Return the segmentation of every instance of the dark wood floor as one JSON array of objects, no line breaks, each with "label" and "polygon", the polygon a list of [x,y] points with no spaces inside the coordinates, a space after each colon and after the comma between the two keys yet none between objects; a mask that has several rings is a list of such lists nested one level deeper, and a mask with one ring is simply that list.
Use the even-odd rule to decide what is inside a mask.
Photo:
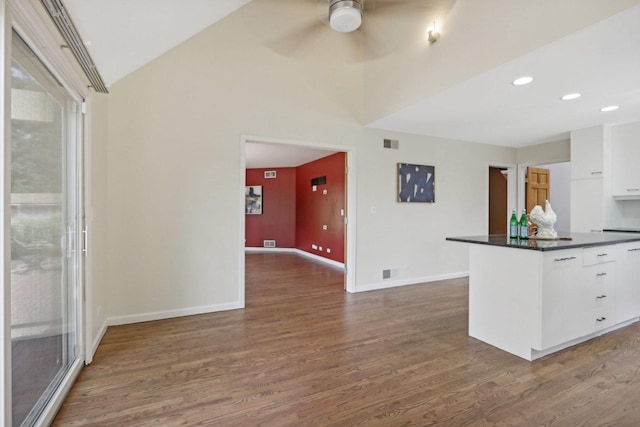
[{"label": "dark wood floor", "polygon": [[246,271],[246,309],[116,327],[108,329],[91,365],[84,369],[59,413],[54,425],[138,426],[145,425],[278,426],[325,425],[416,425],[621,426],[640,426],[640,323],[534,362],[527,362],[467,336],[468,281],[460,279],[358,294],[344,293],[341,272],[291,254],[247,254]]}]

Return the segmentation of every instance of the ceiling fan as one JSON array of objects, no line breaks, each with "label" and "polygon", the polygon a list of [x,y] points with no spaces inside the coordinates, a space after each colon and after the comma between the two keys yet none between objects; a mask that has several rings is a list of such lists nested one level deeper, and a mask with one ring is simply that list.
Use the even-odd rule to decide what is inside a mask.
[{"label": "ceiling fan", "polygon": [[331,0],[329,8],[329,24],[332,29],[339,32],[352,32],[359,28],[362,22],[363,12],[363,0]]},{"label": "ceiling fan", "polygon": [[321,61],[355,63],[380,58],[407,48],[409,43],[416,43],[418,33],[426,34],[424,24],[445,16],[455,4],[457,0],[296,0],[294,7],[291,0],[272,0],[270,11],[277,5],[283,8],[281,14],[284,20],[278,24],[255,21],[258,27],[264,26],[265,32],[270,31],[279,32],[278,36],[269,35],[267,46],[279,54],[290,57]]}]

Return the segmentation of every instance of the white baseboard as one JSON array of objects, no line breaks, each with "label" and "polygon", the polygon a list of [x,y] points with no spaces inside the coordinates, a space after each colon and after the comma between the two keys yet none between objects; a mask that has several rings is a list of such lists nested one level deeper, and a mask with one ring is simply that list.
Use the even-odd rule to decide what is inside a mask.
[{"label": "white baseboard", "polygon": [[107,325],[112,326],[151,321],[187,316],[217,312],[244,308],[244,304],[240,301],[230,303],[196,307],[190,308],[170,310],[138,314],[112,317],[107,319]]},{"label": "white baseboard", "polygon": [[85,364],[87,365],[91,363],[99,345],[107,330],[108,326],[108,319],[105,319],[97,335],[94,339],[90,350],[92,354],[85,355]]},{"label": "white baseboard", "polygon": [[274,248],[254,247],[245,247],[245,252],[272,252],[291,253],[293,252],[297,249],[293,248],[277,248],[279,247]]},{"label": "white baseboard", "polygon": [[326,258],[307,252],[298,249],[294,249],[295,253],[302,256],[313,259],[317,261],[322,262],[331,266],[344,270],[345,267],[344,264],[330,259]]},{"label": "white baseboard", "polygon": [[413,278],[398,280],[385,280],[384,282],[362,285],[356,285],[356,289],[355,292],[364,292],[376,290],[392,288],[396,287],[414,285],[437,281],[461,278],[469,276],[469,272],[460,272],[456,273],[444,274],[418,278]]},{"label": "white baseboard", "polygon": [[273,248],[251,247],[245,247],[245,252],[270,252],[293,253],[302,256],[307,257],[340,269],[344,270],[345,267],[344,264],[336,261],[295,248]]}]

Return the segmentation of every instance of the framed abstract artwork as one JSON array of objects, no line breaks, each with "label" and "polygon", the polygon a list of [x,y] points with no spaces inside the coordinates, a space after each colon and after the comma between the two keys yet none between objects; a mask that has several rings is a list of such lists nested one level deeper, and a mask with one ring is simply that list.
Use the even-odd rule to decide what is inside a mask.
[{"label": "framed abstract artwork", "polygon": [[435,177],[435,166],[409,164],[407,163],[398,163],[398,202],[412,202],[435,203],[435,198],[434,191],[435,187],[434,183]]},{"label": "framed abstract artwork", "polygon": [[263,199],[262,190],[262,186],[245,186],[245,214],[262,214]]}]

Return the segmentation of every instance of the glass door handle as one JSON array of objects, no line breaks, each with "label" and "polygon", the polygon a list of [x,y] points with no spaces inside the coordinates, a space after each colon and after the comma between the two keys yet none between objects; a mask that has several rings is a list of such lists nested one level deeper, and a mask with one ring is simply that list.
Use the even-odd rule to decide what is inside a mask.
[{"label": "glass door handle", "polygon": [[84,255],[85,256],[87,256],[88,248],[88,237],[87,226],[85,225],[82,230],[83,239],[83,243],[82,252]]}]

